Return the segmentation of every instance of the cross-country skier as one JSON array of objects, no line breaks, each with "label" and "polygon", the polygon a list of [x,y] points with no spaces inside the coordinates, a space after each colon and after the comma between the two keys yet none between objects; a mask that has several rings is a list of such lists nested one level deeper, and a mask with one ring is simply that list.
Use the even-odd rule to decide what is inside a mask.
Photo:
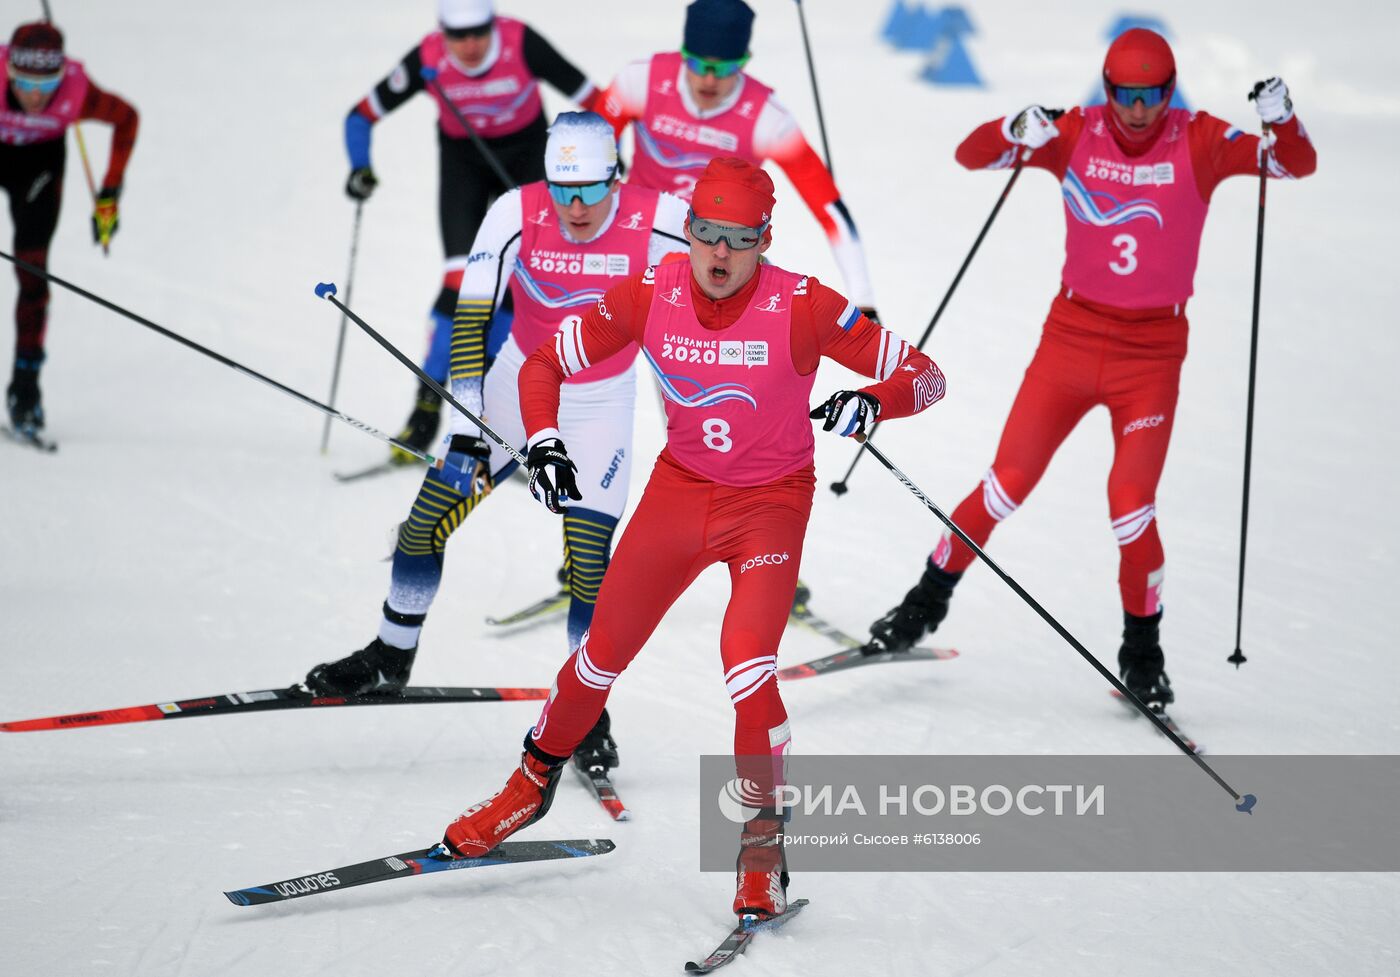
[{"label": "cross-country skier", "polygon": [[[456,298],[473,240],[492,201],[508,189],[459,120],[460,112],[516,185],[545,178],[541,163],[547,131],[538,83],[541,79],[584,109],[593,109],[601,94],[582,72],[524,22],[495,14],[493,0],[438,0],[439,27],[425,36],[348,114],[345,124],[345,141],[351,169],[346,185],[346,195],[357,201],[368,200],[378,183],[370,155],[371,127],[421,91],[427,91],[438,107],[439,220],[445,255],[443,283],[430,315],[431,336],[423,370],[440,383],[446,380]],[[437,438],[441,412],[440,397],[421,383],[412,412],[398,440],[424,450]],[[408,464],[414,457],[395,449],[394,459]],[[430,83],[424,72],[436,73]]]},{"label": "cross-country skier", "polygon": [[[1086,413],[1099,404],[1108,407],[1115,449],[1107,484],[1110,520],[1120,548],[1119,580],[1125,625],[1118,663],[1124,684],[1145,704],[1160,709],[1174,700],[1159,641],[1164,558],[1156,523],[1155,496],[1171,433],[1188,330],[1185,308],[1192,291],[1200,239],[1212,192],[1225,177],[1258,174],[1262,151],[1270,177],[1293,179],[1315,171],[1316,153],[1294,111],[1286,84],[1276,77],[1256,85],[1255,106],[1273,135],[1267,144],[1207,114],[1168,108],[1176,80],[1174,57],[1165,39],[1146,29],[1132,29],[1112,42],[1103,65],[1106,105],[1074,109],[1056,120],[1038,104],[977,128],[957,150],[957,160],[968,169],[1003,169],[1029,148],[1029,165],[1050,170],[1061,180],[1067,228],[1063,286],[1051,305],[1042,340],[1010,411],[994,461],[978,487],[957,507],[952,519],[980,545],[1027,499],[1058,447]],[[873,624],[871,647],[878,650],[905,650],[944,619],[954,587],[975,555],[951,534],[945,534],[903,602]]]},{"label": "cross-country skier", "polygon": [[759,165],[770,159],[784,171],[826,233],[851,300],[873,321],[879,321],[863,248],[852,219],[827,168],[805,138],[793,116],[773,97],[772,90],[743,70],[751,56],[749,49],[754,13],[743,0],[694,0],[686,9],[682,50],[659,53],[623,68],[603,94],[600,111],[612,121],[619,135],[632,122],[636,147],[628,182],[671,192],[689,200],[694,183],[713,157],[735,156]]},{"label": "cross-country skier", "polygon": [[765,172],[746,160],[721,157],[710,162],[696,185],[686,227],[690,261],[662,264],[610,288],[602,300],[529,357],[519,376],[532,488],[552,511],[567,514],[597,492],[572,461],[569,404],[559,396],[569,379],[593,364],[640,348],[664,390],[669,437],[604,579],[591,628],[557,674],[551,696],[525,743],[518,769],[496,796],[467,810],[447,827],[444,843],[460,857],[479,856],[547,813],[562,765],[598,718],[614,682],[652,634],[663,614],[703,569],[718,562],[728,565],[732,589],[719,641],[725,681],[736,712],[734,748],[741,775],[754,781],[768,808],[746,824],[741,840],[734,910],[765,917],[784,911],[786,883],[779,834],[771,800],[791,738],[775,675],[777,650],[792,602],[814,488],[813,445],[808,403],[819,361],[824,355],[879,382],[858,390],[840,390],[810,414],[843,436],[862,435],[876,419],[912,416],[943,397],[945,379],[929,358],[864,316],[842,296],[814,280],[758,261],[771,242],[774,185]]},{"label": "cross-country skier", "polygon": [[[451,347],[451,384],[453,395],[511,444],[525,444],[516,377],[526,357],[595,305],[609,285],[686,248],[683,233],[687,204],[672,195],[616,182],[617,154],[613,129],[595,113],[563,113],[551,127],[542,159],[547,178],[502,195],[491,207],[473,245],[462,283]],[[516,463],[467,419],[453,410],[443,466],[428,471],[399,536],[378,636],[359,652],[311,670],[307,686],[322,695],[398,690],[407,683],[425,618],[439,586],[447,539],[497,482],[511,474]],[[565,430],[589,493],[588,505],[572,507],[564,519],[566,582],[571,596],[568,625],[569,649],[577,647],[589,625],[609,555],[612,536],[626,504],[630,482],[635,391],[634,350],[626,350],[573,377],[564,385]],[[605,715],[577,753],[583,769],[617,766],[617,753]],[[485,371],[487,329],[508,285],[515,302],[510,333],[489,372]]]},{"label": "cross-country skier", "polygon": [[[62,201],[67,128],[80,120],[98,120],[114,126],[108,167],[95,201],[92,222],[95,241],[106,246],[118,227],[118,205],[125,169],[137,135],[138,116],[131,104],[91,83],[81,62],[64,56],[62,32],[46,21],[21,24],[0,51],[8,75],[0,121],[0,184],[7,193],[14,229],[13,252],[20,260],[44,269]],[[35,435],[45,426],[38,374],[44,361],[49,290],[47,280],[16,266],[19,290],[16,314],[17,334],[12,378],[6,396],[10,424],[16,433]]]}]

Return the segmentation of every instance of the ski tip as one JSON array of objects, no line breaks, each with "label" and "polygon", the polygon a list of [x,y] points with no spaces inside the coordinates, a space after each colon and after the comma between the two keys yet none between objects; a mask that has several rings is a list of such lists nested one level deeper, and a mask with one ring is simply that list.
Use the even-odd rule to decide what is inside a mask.
[{"label": "ski tip", "polygon": [[318,298],[326,298],[337,294],[337,289],[334,283],[318,283],[315,288],[315,293]]},{"label": "ski tip", "polygon": [[1256,796],[1252,794],[1245,794],[1234,808],[1239,812],[1252,815],[1252,811],[1257,802]]},{"label": "ski tip", "polygon": [[243,891],[239,890],[233,891],[226,891],[222,894],[233,904],[237,906],[247,906],[251,905],[251,901]]}]

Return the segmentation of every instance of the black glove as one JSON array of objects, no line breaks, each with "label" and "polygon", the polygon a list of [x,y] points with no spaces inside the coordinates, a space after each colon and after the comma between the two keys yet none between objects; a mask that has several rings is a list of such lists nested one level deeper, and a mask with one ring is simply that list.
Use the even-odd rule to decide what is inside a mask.
[{"label": "black glove", "polygon": [[877,420],[880,412],[880,404],[877,398],[865,392],[844,390],[834,394],[810,413],[811,419],[823,419],[822,431],[835,431],[841,436],[864,438]]},{"label": "black glove", "polygon": [[575,480],[576,466],[569,458],[562,440],[553,437],[531,446],[527,459],[530,492],[551,511],[557,514],[564,514],[568,508],[562,504],[565,500],[580,501],[582,497]]},{"label": "black glove", "polygon": [[352,169],[346,182],[345,191],[350,198],[357,201],[366,201],[372,194],[378,181],[371,167],[366,166]]},{"label": "black glove", "polygon": [[106,248],[119,226],[118,203],[120,188],[108,186],[102,188],[95,198],[92,225],[94,241]]},{"label": "black glove", "polygon": [[442,482],[464,496],[488,493],[492,487],[489,464],[490,454],[490,444],[481,437],[464,434],[452,435],[445,458],[439,465],[439,476]]},{"label": "black glove", "polygon": [[860,312],[875,325],[880,325],[881,321],[875,307],[860,307]]}]

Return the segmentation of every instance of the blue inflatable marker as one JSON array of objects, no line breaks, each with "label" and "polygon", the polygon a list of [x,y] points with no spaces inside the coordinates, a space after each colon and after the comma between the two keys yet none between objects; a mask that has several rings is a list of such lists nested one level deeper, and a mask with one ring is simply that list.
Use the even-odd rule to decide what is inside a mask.
[{"label": "blue inflatable marker", "polygon": [[1257,802],[1256,796],[1252,794],[1245,794],[1236,806],[1236,810],[1242,813],[1252,814],[1252,810]]},{"label": "blue inflatable marker", "polygon": [[930,50],[928,61],[920,75],[921,80],[937,85],[983,87],[983,82],[972,63],[962,38],[975,32],[972,22],[964,9],[958,6],[948,6],[935,17],[936,39]]},{"label": "blue inflatable marker", "polygon": [[975,29],[965,9],[959,6],[948,6],[939,14],[942,19],[941,30],[946,33],[957,35],[970,35],[975,33]]},{"label": "blue inflatable marker", "polygon": [[337,294],[337,289],[334,283],[318,283],[315,288],[315,293],[318,298],[326,298]]},{"label": "blue inflatable marker", "polygon": [[899,50],[928,50],[936,44],[939,37],[941,15],[929,10],[922,5],[906,7],[902,4],[898,4],[887,28],[887,36],[892,46]]},{"label": "blue inflatable marker", "polygon": [[913,9],[901,0],[896,0],[880,33],[880,37],[893,45],[904,29]]},{"label": "blue inflatable marker", "polygon": [[[1110,43],[1126,31],[1135,28],[1143,28],[1154,31],[1170,41],[1172,35],[1160,18],[1141,15],[1125,14],[1119,16],[1104,35]],[[1095,84],[1090,94],[1083,103],[1086,107],[1105,103],[1106,98],[1101,81]],[[1190,110],[1190,105],[1184,97],[1179,81],[1173,92],[1169,107]]]}]

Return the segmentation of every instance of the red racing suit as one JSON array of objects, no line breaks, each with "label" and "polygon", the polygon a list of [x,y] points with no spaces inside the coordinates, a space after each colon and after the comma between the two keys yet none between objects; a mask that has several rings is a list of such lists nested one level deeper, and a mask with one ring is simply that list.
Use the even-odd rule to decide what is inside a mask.
[{"label": "red racing suit", "polygon": [[[542,752],[567,758],[600,716],[614,681],[647,641],[666,611],[702,570],[718,561],[728,565],[733,589],[721,630],[721,660],[736,715],[735,756],[783,756],[789,744],[787,717],[775,680],[777,649],[791,606],[814,487],[811,438],[798,439],[795,425],[764,423],[765,404],[805,415],[807,404],[792,395],[795,383],[810,391],[820,356],[880,381],[863,389],[879,399],[881,420],[912,415],[943,397],[943,376],[926,356],[862,315],[848,300],[811,278],[759,271],[736,295],[717,302],[705,296],[685,267],[683,279],[668,265],[615,285],[578,323],[565,323],[554,344],[538,348],[519,372],[522,412],[531,444],[556,432],[560,385],[571,375],[636,343],[661,377],[670,416],[668,443],[678,439],[678,415],[697,431],[708,408],[726,396],[753,400],[758,431],[785,429],[792,448],[775,468],[770,443],[754,446],[735,422],[732,437],[711,435],[711,478],[683,466],[667,444],[605,574],[590,630],[559,672],[532,736]],[[720,363],[730,342],[743,349],[729,375],[739,381],[709,386],[699,398],[681,380],[706,365],[697,359],[669,368],[662,344],[675,335],[647,325],[671,303],[693,305],[692,333],[713,333]],[[725,478],[726,465],[738,472],[758,470],[743,456],[752,447],[761,452],[771,478],[759,485]],[[784,285],[772,295],[757,291],[760,280]]]},{"label": "red racing suit", "polygon": [[[1120,550],[1119,587],[1126,612],[1149,617],[1160,611],[1165,558],[1156,523],[1155,495],[1169,443],[1189,327],[1184,312],[1191,290],[1201,227],[1212,192],[1223,178],[1258,174],[1261,140],[1206,114],[1173,109],[1156,141],[1136,149],[1116,140],[1107,107],[1072,110],[1056,122],[1060,134],[1032,155],[1026,165],[1050,170],[1062,181],[1067,217],[1065,283],[1051,305],[1040,344],[1012,406],[994,461],[980,484],[956,509],[952,519],[981,546],[997,524],[1024,503],[1061,443],[1090,409],[1102,403],[1109,411],[1116,453],[1108,478],[1109,515]],[[1316,154],[1298,119],[1292,117],[1272,128],[1276,140],[1267,148],[1266,171],[1273,178],[1299,178],[1316,170]],[[1004,137],[1006,119],[981,125],[957,148],[957,161],[971,170],[1009,167],[1021,149]],[[947,533],[929,559],[948,573],[961,573],[975,559],[971,549]]]}]

